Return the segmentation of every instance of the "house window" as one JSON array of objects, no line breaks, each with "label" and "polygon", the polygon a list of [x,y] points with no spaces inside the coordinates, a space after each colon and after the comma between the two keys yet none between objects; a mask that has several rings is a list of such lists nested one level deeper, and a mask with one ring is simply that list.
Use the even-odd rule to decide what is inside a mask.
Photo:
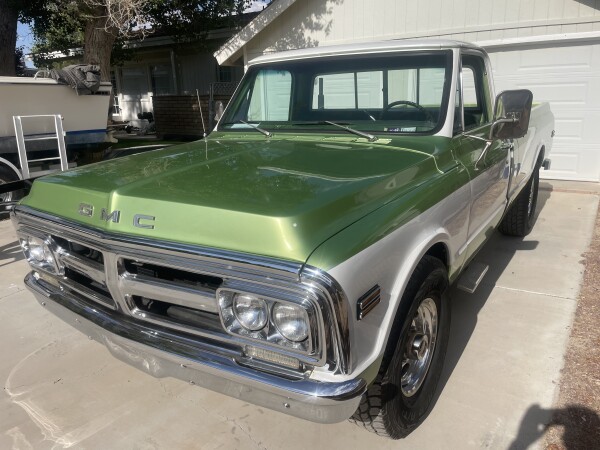
[{"label": "house window", "polygon": [[233,82],[234,80],[234,67],[228,66],[218,66],[217,81],[220,82]]},{"label": "house window", "polygon": [[161,95],[165,95],[172,94],[174,90],[173,87],[173,80],[170,65],[166,64],[150,65],[152,87],[152,91],[154,96]]}]

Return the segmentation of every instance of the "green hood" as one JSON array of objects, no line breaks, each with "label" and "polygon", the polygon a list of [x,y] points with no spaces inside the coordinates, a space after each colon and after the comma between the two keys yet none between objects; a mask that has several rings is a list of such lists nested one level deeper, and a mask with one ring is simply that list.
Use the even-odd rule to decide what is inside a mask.
[{"label": "green hood", "polygon": [[[363,139],[308,136],[266,139],[260,136],[214,134],[206,141],[201,141],[83,167],[37,180],[22,204],[107,231],[245,252],[304,262],[315,248],[329,237],[396,197],[424,182],[437,171],[434,154],[445,141],[427,137],[428,147],[420,150],[409,150],[388,139],[369,144]],[[134,214],[155,216],[154,229],[133,227]],[[109,212],[120,210],[119,223],[100,219],[103,207]],[[78,212],[81,203],[94,205],[93,217],[82,216]]]}]

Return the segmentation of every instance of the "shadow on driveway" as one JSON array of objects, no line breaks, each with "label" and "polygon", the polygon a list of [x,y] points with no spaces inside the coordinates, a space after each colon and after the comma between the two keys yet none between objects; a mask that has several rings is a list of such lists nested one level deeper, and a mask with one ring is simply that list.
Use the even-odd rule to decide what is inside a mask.
[{"label": "shadow on driveway", "polygon": [[596,412],[581,405],[568,405],[564,408],[556,409],[545,409],[536,404],[532,404],[524,415],[517,436],[507,450],[517,450],[526,449],[540,438],[551,427],[563,427],[562,442],[565,449],[572,450],[577,449],[586,450],[596,448],[600,445],[600,418]]},{"label": "shadow on driveway", "polygon": [[[478,253],[474,260],[490,265],[488,271],[475,293],[471,294],[458,290],[454,284],[451,288],[450,295],[452,306],[452,321],[448,346],[443,369],[434,403],[436,403],[462,355],[476,327],[479,312],[488,300],[498,280],[503,273],[514,256],[517,252],[535,250],[540,242],[523,238],[505,236],[496,232]],[[545,190],[539,190],[536,220],[551,195],[551,191]]]},{"label": "shadow on driveway", "polygon": [[4,245],[0,245],[0,267],[25,259],[18,241],[14,241]]}]

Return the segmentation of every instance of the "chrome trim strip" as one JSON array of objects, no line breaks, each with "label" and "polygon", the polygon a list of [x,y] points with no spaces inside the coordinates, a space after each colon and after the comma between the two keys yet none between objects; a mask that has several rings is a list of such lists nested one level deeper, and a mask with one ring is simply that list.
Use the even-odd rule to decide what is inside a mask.
[{"label": "chrome trim strip", "polygon": [[380,303],[381,299],[381,289],[379,285],[376,285],[372,288],[359,299],[357,303],[357,320],[361,320],[376,306]]},{"label": "chrome trim strip", "polygon": [[128,320],[127,316],[117,315],[101,308],[93,308],[38,280],[30,272],[25,279],[25,286],[33,292],[37,300],[50,311],[91,338],[105,345],[115,357],[157,378],[173,377],[261,406],[304,419],[320,423],[337,423],[345,420],[354,413],[367,386],[365,379],[359,378],[337,383],[314,381],[306,378],[298,379],[287,379],[237,364],[234,353],[221,346],[173,334],[166,330],[149,327],[142,323]]},{"label": "chrome trim strip", "polygon": [[80,273],[93,280],[104,285],[106,284],[106,279],[104,271],[104,266],[93,260],[87,260],[66,252],[59,252],[58,259],[61,264],[68,268]]},{"label": "chrome trim strip", "polygon": [[218,308],[214,290],[206,288],[196,288],[183,286],[176,283],[164,281],[159,281],[150,277],[139,275],[126,274],[119,275],[119,289],[125,295],[139,296],[172,304],[203,311],[214,313],[218,313]]},{"label": "chrome trim strip", "polygon": [[63,277],[58,279],[59,285],[68,290],[73,291],[84,297],[103,305],[111,308],[112,309],[116,309],[115,303],[112,299],[98,293],[80,284]]}]

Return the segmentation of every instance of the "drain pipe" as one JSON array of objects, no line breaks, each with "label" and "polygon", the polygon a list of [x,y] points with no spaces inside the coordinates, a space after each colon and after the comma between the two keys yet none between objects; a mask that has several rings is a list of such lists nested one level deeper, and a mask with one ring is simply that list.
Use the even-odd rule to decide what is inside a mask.
[{"label": "drain pipe", "polygon": [[203,130],[203,138],[205,138],[207,134],[205,128],[202,109],[201,104],[199,93],[199,91],[197,88],[196,91],[198,104],[200,111],[201,118]]}]

